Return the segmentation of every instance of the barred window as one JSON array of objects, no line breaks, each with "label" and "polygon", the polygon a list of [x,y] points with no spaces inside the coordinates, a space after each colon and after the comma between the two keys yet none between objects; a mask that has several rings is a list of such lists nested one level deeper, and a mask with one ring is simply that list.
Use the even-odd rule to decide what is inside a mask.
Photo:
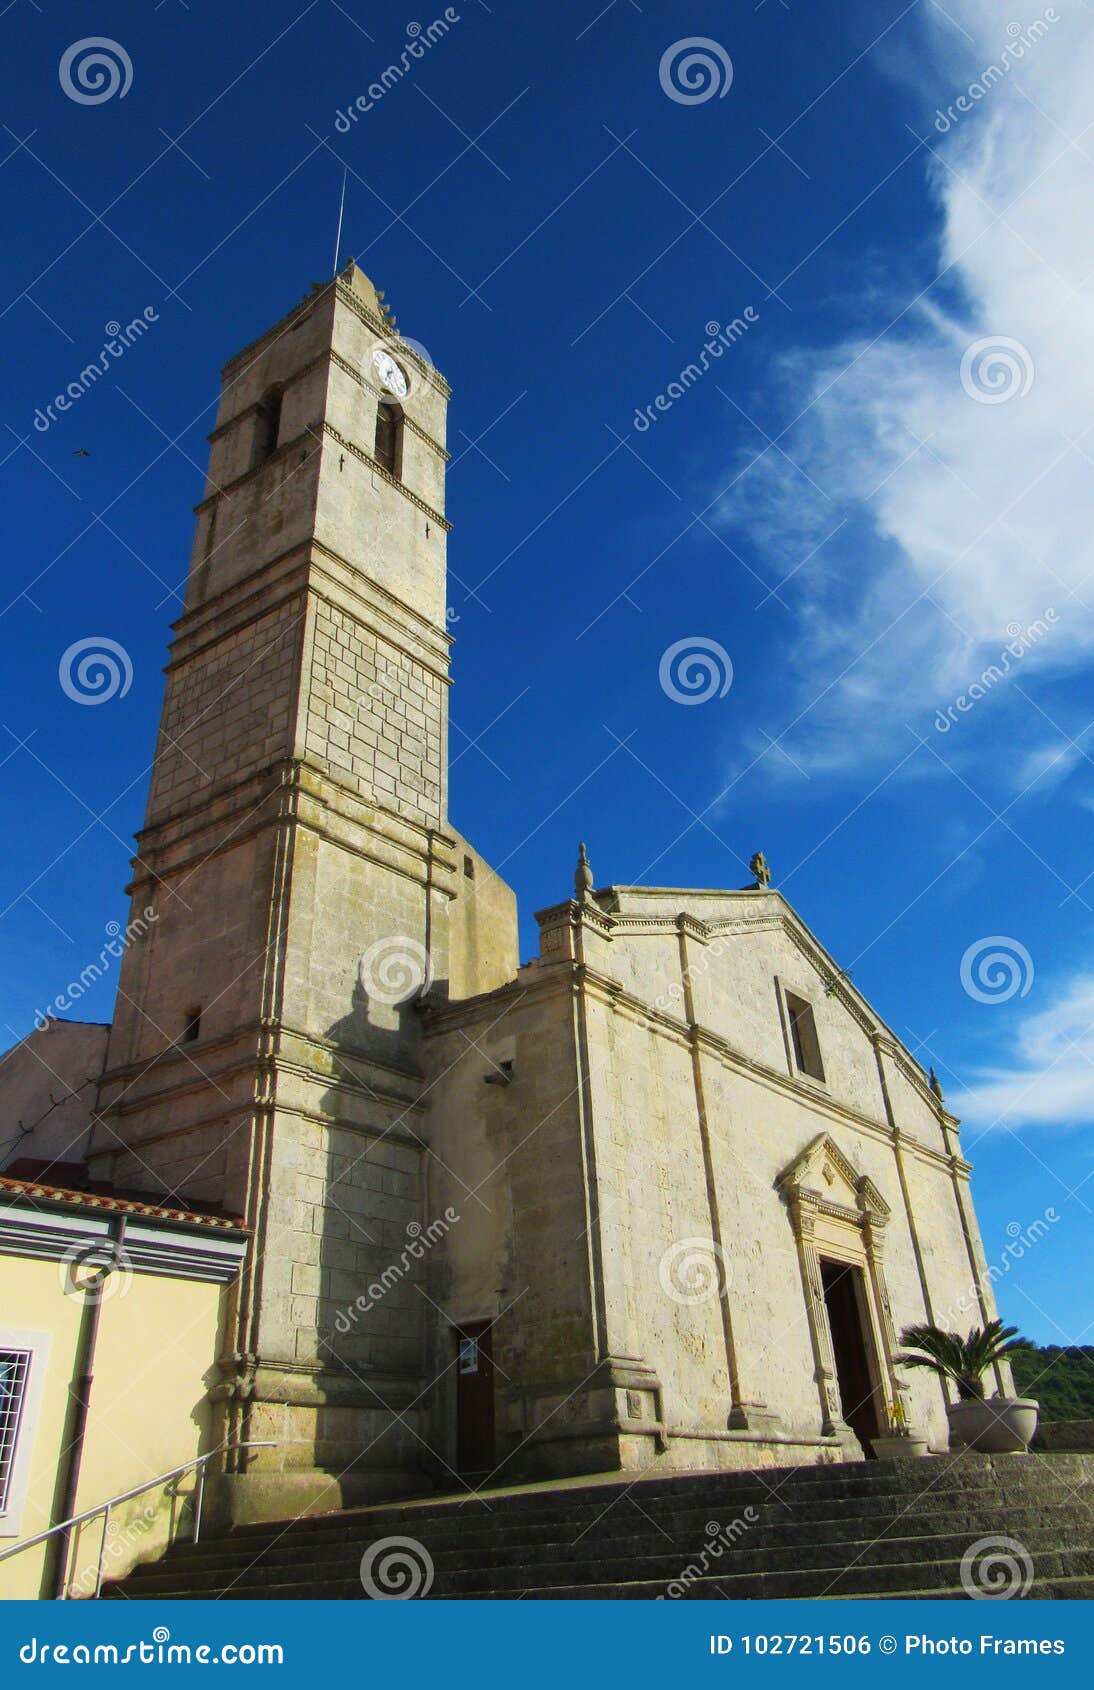
[{"label": "barred window", "polygon": [[0,1350],[0,1514],[6,1512],[10,1503],[16,1450],[25,1400],[31,1354],[29,1350],[6,1350]]}]

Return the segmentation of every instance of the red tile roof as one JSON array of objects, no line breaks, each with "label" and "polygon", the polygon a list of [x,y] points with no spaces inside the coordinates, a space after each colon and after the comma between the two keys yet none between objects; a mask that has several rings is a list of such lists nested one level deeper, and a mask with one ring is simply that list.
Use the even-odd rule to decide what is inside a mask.
[{"label": "red tile roof", "polygon": [[241,1218],[174,1208],[100,1192],[94,1193],[62,1188],[35,1181],[0,1175],[0,1203],[5,1197],[18,1198],[82,1209],[124,1214],[138,1218],[206,1226],[210,1228],[243,1232],[248,1230]]}]

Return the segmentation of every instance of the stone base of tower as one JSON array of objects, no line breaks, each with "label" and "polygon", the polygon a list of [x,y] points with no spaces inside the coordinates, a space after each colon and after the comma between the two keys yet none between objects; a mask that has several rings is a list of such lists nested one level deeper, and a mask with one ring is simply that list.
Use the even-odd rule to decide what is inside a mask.
[{"label": "stone base of tower", "polygon": [[421,1473],[400,1469],[367,1469],[333,1474],[320,1466],[278,1471],[256,1469],[241,1475],[222,1474],[210,1491],[210,1516],[217,1529],[297,1518],[423,1495],[434,1487]]},{"label": "stone base of tower", "polygon": [[226,1459],[229,1470],[210,1477],[209,1507],[219,1527],[328,1512],[422,1493],[434,1487],[421,1467],[426,1428],[419,1383],[377,1379],[375,1390],[333,1370],[319,1375],[258,1367],[253,1392],[245,1403],[237,1399],[225,1403],[218,1436],[228,1446],[251,1445]]}]

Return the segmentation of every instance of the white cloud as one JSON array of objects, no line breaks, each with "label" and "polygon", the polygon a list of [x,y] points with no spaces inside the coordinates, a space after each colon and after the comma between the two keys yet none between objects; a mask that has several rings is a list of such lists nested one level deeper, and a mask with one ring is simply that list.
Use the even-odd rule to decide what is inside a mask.
[{"label": "white cloud", "polygon": [[1053,741],[1033,748],[1026,752],[1021,761],[1018,773],[1018,784],[1023,791],[1036,786],[1042,791],[1061,782],[1077,764],[1082,754],[1076,747],[1063,741]]},{"label": "white cloud", "polygon": [[[812,767],[858,766],[869,753],[897,756],[908,743],[905,722],[921,728],[1002,652],[1009,638],[1053,608],[1058,619],[1021,659],[1023,674],[1067,670],[1094,649],[1094,578],[1089,505],[1094,456],[1094,221],[1087,213],[1094,187],[1094,14],[1077,0],[1059,0],[1044,36],[942,135],[931,123],[1009,47],[1006,16],[992,0],[956,0],[946,9],[972,42],[930,6],[929,102],[917,124],[929,147],[904,169],[927,168],[939,211],[937,260],[927,279],[945,273],[921,298],[898,297],[869,338],[786,357],[777,373],[788,416],[813,403],[781,443],[803,474],[772,450],[740,480],[720,514],[726,525],[745,525],[779,577],[795,569],[806,552],[847,517],[845,525],[789,581],[783,595],[799,620],[797,709],[811,707],[787,745]],[[1045,725],[1006,684],[979,706],[968,740],[998,724],[997,707],[1028,723],[1030,755],[1037,755]],[[1002,342],[999,356],[973,360],[962,384],[962,358],[978,340]],[[1020,392],[998,404],[991,382],[1012,379]]]},{"label": "white cloud", "polygon": [[1048,1008],[1024,1017],[1015,1038],[1014,1060],[1009,1067],[984,1070],[953,1104],[967,1125],[981,1129],[1042,1125],[1064,1127],[1094,1123],[1094,974],[1082,974],[1072,979]]}]

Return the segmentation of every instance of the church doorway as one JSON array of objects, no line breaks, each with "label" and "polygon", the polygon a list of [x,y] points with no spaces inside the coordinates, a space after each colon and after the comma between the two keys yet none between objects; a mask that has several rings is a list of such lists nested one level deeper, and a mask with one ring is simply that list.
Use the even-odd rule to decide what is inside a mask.
[{"label": "church doorway", "polygon": [[491,1321],[469,1322],[454,1328],[457,1350],[457,1469],[462,1474],[488,1474],[494,1468],[494,1369],[492,1357]]},{"label": "church doorway", "polygon": [[878,1413],[875,1382],[876,1370],[872,1363],[871,1344],[866,1321],[865,1287],[861,1268],[848,1263],[821,1258],[821,1276],[843,1418],[856,1434],[866,1457],[871,1460],[874,1455],[871,1439],[882,1432]]}]

